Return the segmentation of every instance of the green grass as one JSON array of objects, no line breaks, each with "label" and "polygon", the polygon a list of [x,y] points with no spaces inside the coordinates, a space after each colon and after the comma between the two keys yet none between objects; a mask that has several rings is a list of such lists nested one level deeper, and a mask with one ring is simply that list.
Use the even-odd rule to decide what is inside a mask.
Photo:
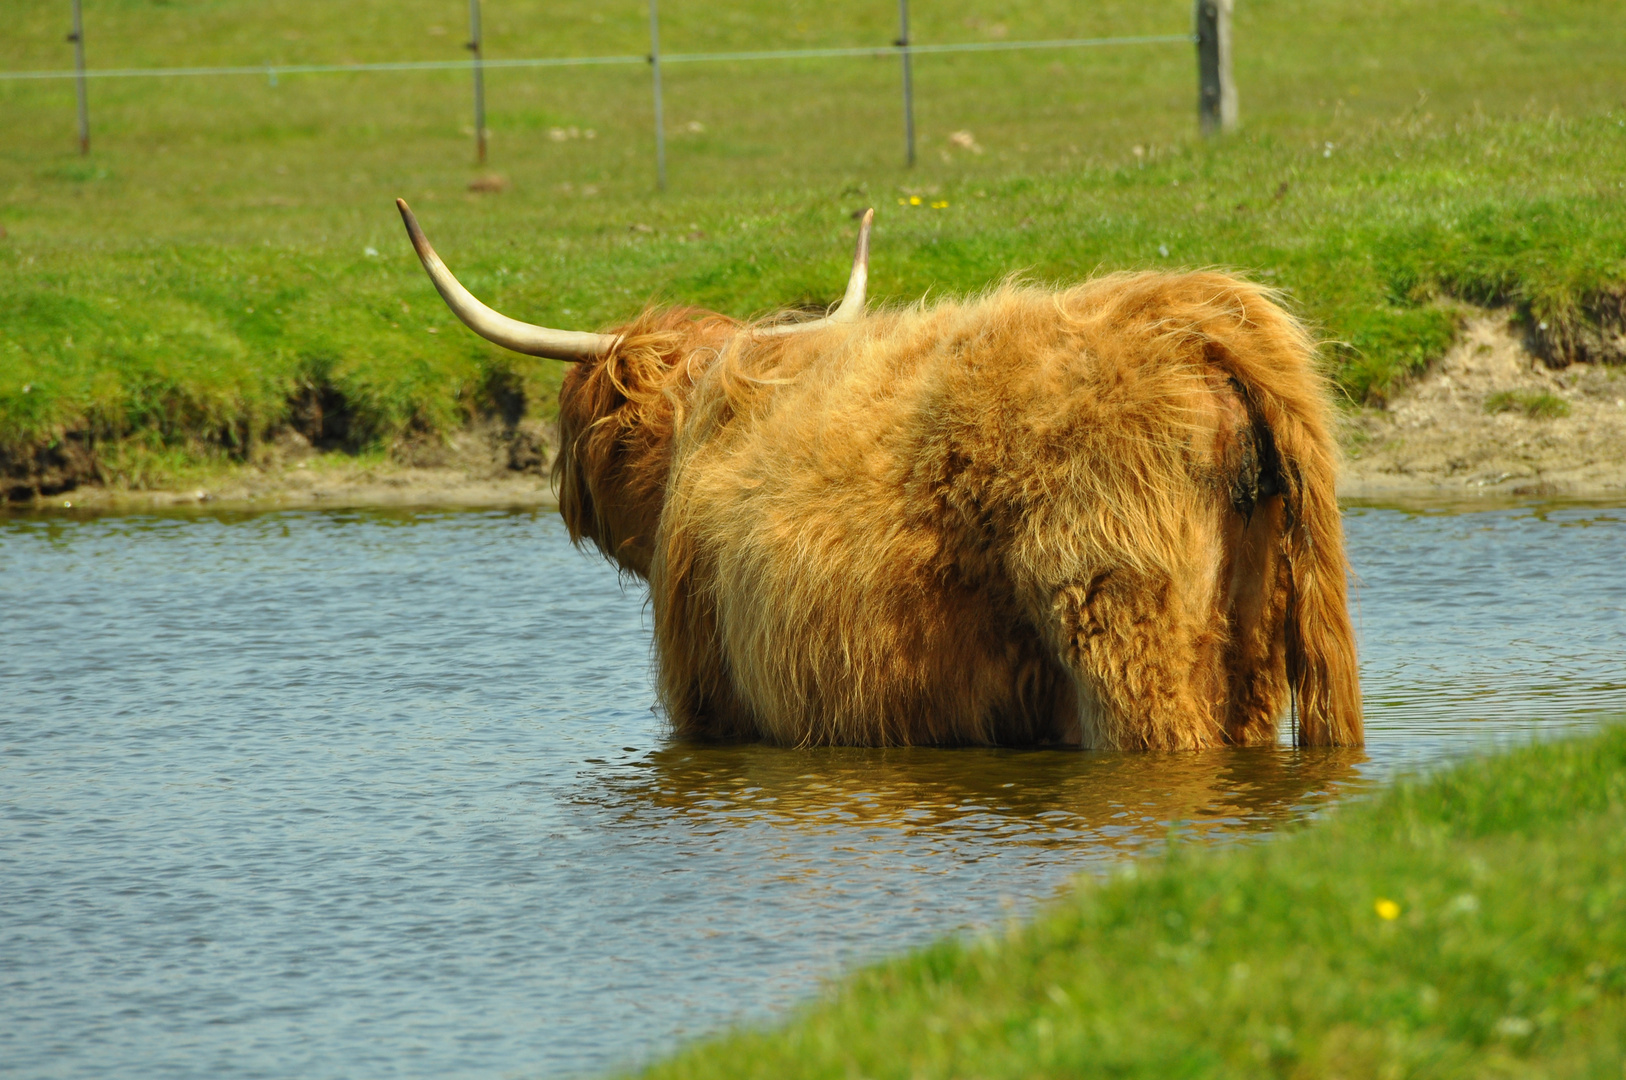
[{"label": "green grass", "polygon": [[1626,726],[1616,725],[1595,738],[1528,748],[1407,783],[1262,846],[1218,852],[1173,843],[1165,859],[1130,866],[1110,883],[1087,883],[1031,922],[980,940],[948,941],[850,975],[779,1029],[737,1033],[694,1047],[648,1070],[647,1077],[1148,1077],[1620,1077],[1626,1064]]},{"label": "green grass", "polygon": [[1485,411],[1492,415],[1507,412],[1519,412],[1532,419],[1553,419],[1570,415],[1570,406],[1565,400],[1549,392],[1498,391],[1488,395],[1484,404]]},{"label": "green grass", "polygon": [[[1249,1],[1236,17],[1243,129],[1209,144],[1195,137],[1193,56],[1187,45],[918,58],[919,166],[902,168],[895,62],[869,59],[670,67],[667,74],[671,190],[654,192],[647,75],[641,67],[489,72],[490,168],[473,165],[466,73],[419,73],[92,82],[93,155],[75,154],[72,83],[0,83],[0,451],[75,432],[203,458],[250,459],[306,393],[342,400],[351,424],[338,444],[356,451],[448,431],[518,389],[532,415],[551,413],[560,365],[510,356],[471,337],[447,315],[411,256],[390,202],[405,194],[452,265],[476,293],[518,316],[577,329],[615,324],[652,300],[694,302],[738,315],[835,299],[842,285],[856,208],[879,207],[872,292],[884,302],[979,289],[1015,271],[1048,282],[1108,268],[1227,266],[1274,284],[1325,334],[1336,376],[1353,400],[1379,399],[1451,342],[1460,301],[1516,305],[1561,348],[1626,281],[1626,24],[1605,2]],[[448,0],[347,4],[105,0],[86,13],[89,62],[96,67],[456,58],[466,9]],[[663,46],[671,52],[889,41],[893,8],[740,1],[665,12]],[[1074,5],[1042,0],[1008,6],[979,0],[915,13],[921,42],[1183,32],[1188,3]],[[581,2],[487,11],[488,56],[644,52],[643,8]],[[70,62],[55,0],[20,0],[9,9],[0,68],[61,68]],[[510,182],[500,194],[467,190],[487,170]],[[951,139],[969,131],[980,153]]]}]

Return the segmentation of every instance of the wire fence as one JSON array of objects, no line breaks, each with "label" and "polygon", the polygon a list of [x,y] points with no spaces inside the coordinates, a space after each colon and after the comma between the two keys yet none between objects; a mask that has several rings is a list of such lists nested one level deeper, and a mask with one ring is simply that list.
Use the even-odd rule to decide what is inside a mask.
[{"label": "wire fence", "polygon": [[72,70],[0,71],[0,80],[76,80],[81,153],[89,153],[88,79],[264,76],[273,87],[285,76],[350,73],[464,70],[472,74],[478,160],[485,161],[484,70],[629,65],[649,65],[652,75],[657,186],[666,187],[665,151],[661,67],[670,64],[793,61],[819,59],[898,57],[902,66],[902,104],[906,163],[915,163],[912,62],[914,56],[952,54],[1185,44],[1197,46],[1199,79],[1199,125],[1206,135],[1235,124],[1235,96],[1230,77],[1230,0],[1196,0],[1193,30],[1188,33],[994,42],[918,43],[910,38],[908,0],[899,0],[899,37],[886,45],[718,52],[662,53],[659,43],[659,18],[656,0],[650,0],[650,50],[647,54],[491,59],[484,57],[479,0],[470,0],[470,60],[320,64],[290,64],[91,69],[84,66],[84,36],[79,0],[73,0],[73,31],[67,39],[75,45],[76,68]]}]

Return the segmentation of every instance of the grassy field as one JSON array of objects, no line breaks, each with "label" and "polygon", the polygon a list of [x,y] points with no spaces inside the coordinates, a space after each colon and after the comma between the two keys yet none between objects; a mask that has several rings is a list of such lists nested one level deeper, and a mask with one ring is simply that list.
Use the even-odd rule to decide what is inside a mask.
[{"label": "grassy field", "polygon": [[[919,165],[903,168],[895,60],[670,65],[666,75],[671,188],[655,192],[646,69],[494,70],[487,77],[490,165],[475,166],[466,72],[92,81],[93,154],[77,155],[71,82],[0,82],[0,454],[79,432],[99,440],[111,479],[151,484],[201,458],[241,459],[312,402],[326,402],[332,445],[376,452],[407,438],[436,436],[520,396],[531,415],[549,414],[560,366],[506,355],[466,334],[443,309],[411,256],[390,203],[408,196],[451,265],[477,293],[517,316],[580,329],[615,324],[650,300],[695,302],[738,315],[834,299],[842,285],[856,208],[878,206],[873,293],[883,302],[978,289],[1015,271],[1043,281],[1076,278],[1100,268],[1228,266],[1280,286],[1331,342],[1327,353],[1352,400],[1378,399],[1451,340],[1457,301],[1517,304],[1557,349],[1611,307],[1626,277],[1626,27],[1609,3],[1248,0],[1237,13],[1237,69],[1244,128],[1209,144],[1196,138],[1194,57],[1186,44],[918,58]],[[467,9],[448,0],[347,4],[104,0],[86,8],[91,67],[456,59]],[[871,44],[891,39],[893,7],[739,2],[662,9],[667,51]],[[1184,32],[1189,4],[976,3],[916,10],[917,41],[977,41]],[[505,5],[486,5],[488,57],[642,53],[647,47],[645,9],[635,4]],[[0,69],[69,67],[62,4],[16,0],[0,48]],[[502,191],[469,190],[490,175]]]},{"label": "grassy field", "polygon": [[647,1071],[651,1078],[1040,1077],[1621,1077],[1626,1056],[1626,725],[1594,738],[1526,749],[1395,788],[1268,845],[1221,853],[1173,845],[1161,862],[1133,865],[1110,884],[1087,884],[1033,922],[983,940],[951,941],[850,975],[781,1029],[739,1033],[693,1048]]}]

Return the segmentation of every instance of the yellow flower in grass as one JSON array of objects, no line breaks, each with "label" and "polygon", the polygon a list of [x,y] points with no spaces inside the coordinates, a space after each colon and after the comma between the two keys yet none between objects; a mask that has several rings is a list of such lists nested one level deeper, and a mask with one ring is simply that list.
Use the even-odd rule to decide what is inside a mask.
[{"label": "yellow flower in grass", "polygon": [[1397,919],[1401,912],[1399,904],[1389,899],[1381,898],[1375,902],[1375,910],[1379,917],[1387,921],[1391,921]]},{"label": "yellow flower in grass", "polygon": [[931,202],[931,208],[938,209],[946,208],[949,206],[949,202],[945,200]]}]

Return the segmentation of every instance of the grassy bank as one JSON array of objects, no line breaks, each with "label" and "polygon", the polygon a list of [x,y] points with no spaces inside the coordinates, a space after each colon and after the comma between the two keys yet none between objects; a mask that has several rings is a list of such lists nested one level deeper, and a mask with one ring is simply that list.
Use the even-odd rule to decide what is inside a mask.
[{"label": "grassy bank", "polygon": [[[152,483],[183,461],[252,459],[277,431],[293,426],[319,445],[355,451],[438,437],[482,413],[549,414],[560,367],[510,356],[473,339],[447,316],[411,257],[390,204],[397,193],[412,199],[444,255],[477,293],[520,316],[573,328],[612,325],[652,299],[697,302],[737,315],[832,300],[841,287],[855,208],[879,207],[873,290],[882,301],[977,289],[1016,270],[1040,280],[1075,278],[1099,268],[1228,265],[1280,286],[1329,338],[1339,380],[1355,400],[1379,398],[1451,340],[1455,300],[1517,305],[1556,352],[1594,345],[1626,282],[1626,76],[1616,61],[1626,28],[1607,3],[1274,2],[1244,4],[1236,28],[1244,130],[1212,144],[1195,138],[1193,56],[1186,45],[922,58],[917,63],[922,161],[902,169],[892,60],[674,66],[668,74],[671,190],[653,192],[646,72],[635,68],[490,72],[491,166],[472,164],[464,73],[93,82],[94,154],[74,154],[71,83],[0,83],[0,454],[16,454],[70,434],[98,450],[108,479]],[[193,4],[108,0],[87,28],[93,67],[456,58],[464,9],[440,0],[366,6]],[[965,41],[1182,32],[1190,16],[1186,3],[1073,5],[1037,0],[1012,7],[973,3],[917,14],[919,41]],[[743,0],[728,9],[666,12],[664,47],[676,51],[885,42],[891,9],[857,12]],[[489,56],[643,52],[642,8],[581,4],[488,12]],[[0,52],[4,68],[64,67],[57,4],[24,0]]]},{"label": "grassy bank", "polygon": [[1619,1077],[1626,1058],[1626,728],[1618,725],[1596,738],[1524,749],[1395,789],[1264,846],[1218,854],[1173,846],[1167,858],[1106,884],[1087,884],[1030,924],[981,941],[950,942],[856,973],[780,1030],[736,1034],[690,1050],[649,1070],[648,1077],[885,1077],[1184,1076],[1423,1077],[1564,1076]]}]

